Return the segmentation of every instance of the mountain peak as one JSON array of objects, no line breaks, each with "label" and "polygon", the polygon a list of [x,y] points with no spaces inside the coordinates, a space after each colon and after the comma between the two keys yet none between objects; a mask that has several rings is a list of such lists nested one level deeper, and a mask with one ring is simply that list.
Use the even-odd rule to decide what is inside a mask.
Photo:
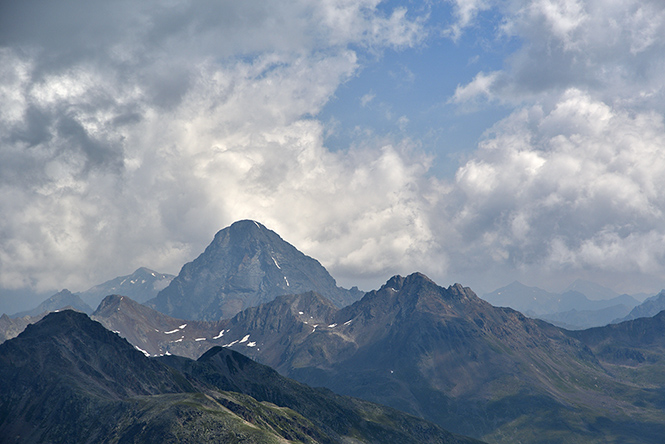
[{"label": "mountain peak", "polygon": [[199,257],[183,266],[178,276],[147,305],[171,316],[183,319],[214,320],[231,318],[243,309],[273,300],[276,296],[314,291],[328,298],[339,308],[356,300],[361,294],[338,287],[335,281],[319,262],[297,250],[294,246],[283,240],[278,234],[253,220],[241,220],[219,231],[211,243]]},{"label": "mountain peak", "polygon": [[115,309],[120,306],[125,298],[124,296],[114,294],[106,297],[101,301],[98,307],[93,314],[94,315],[113,309]]},{"label": "mountain peak", "polygon": [[12,317],[36,316],[45,312],[50,312],[68,307],[87,313],[92,313],[92,308],[87,304],[77,295],[72,293],[66,289],[63,290],[51,296],[34,309],[14,314]]},{"label": "mountain peak", "polygon": [[264,225],[254,220],[245,219],[247,220],[240,220],[233,223],[229,228],[233,230],[234,229],[251,229],[256,228],[260,230],[268,230]]},{"label": "mountain peak", "polygon": [[98,306],[105,297],[112,294],[119,294],[130,297],[134,300],[141,303],[156,296],[158,292],[167,286],[174,277],[173,275],[160,273],[145,267],[139,267],[131,275],[120,276],[90,288],[83,292],[77,294],[91,306]]},{"label": "mountain peak", "polygon": [[400,291],[406,286],[418,286],[427,283],[436,285],[430,278],[420,272],[416,272],[404,277],[400,275],[396,275],[390,278],[385,284],[380,287],[379,291],[387,289],[391,289],[396,291]]}]

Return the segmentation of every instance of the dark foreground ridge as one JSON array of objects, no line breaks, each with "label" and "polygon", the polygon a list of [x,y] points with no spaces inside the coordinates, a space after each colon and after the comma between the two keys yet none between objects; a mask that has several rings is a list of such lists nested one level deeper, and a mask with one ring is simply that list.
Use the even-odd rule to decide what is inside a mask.
[{"label": "dark foreground ridge", "polygon": [[316,390],[287,379],[235,352],[217,347],[212,349],[197,362],[185,358],[165,357],[161,360],[148,358],[128,342],[82,313],[67,310],[51,314],[0,346],[0,443],[143,442],[178,443],[274,443],[285,442],[330,443],[345,442],[470,443],[474,440],[453,435],[430,423],[378,405],[337,395],[325,390]]}]

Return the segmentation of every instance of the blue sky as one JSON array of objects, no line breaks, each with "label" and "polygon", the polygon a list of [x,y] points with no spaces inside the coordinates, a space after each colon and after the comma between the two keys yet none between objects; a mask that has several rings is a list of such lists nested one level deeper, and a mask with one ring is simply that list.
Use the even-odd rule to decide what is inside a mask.
[{"label": "blue sky", "polygon": [[77,292],[142,266],[173,274],[199,254],[219,230],[242,218],[259,220],[301,250],[322,262],[341,285],[374,289],[393,275],[422,271],[443,286],[459,282],[483,294],[516,280],[557,292],[581,277],[625,293],[656,292],[665,286],[665,44],[665,4],[655,0],[552,0],[328,1],[246,2],[225,1],[113,2],[71,0],[51,3],[28,0],[0,5],[0,261],[0,311],[16,312],[65,287]]},{"label": "blue sky", "polygon": [[412,138],[425,150],[437,154],[432,172],[438,175],[453,176],[465,153],[474,150],[482,133],[494,123],[509,113],[510,108],[498,104],[488,106],[463,109],[449,102],[458,86],[469,83],[479,71],[493,71],[501,69],[505,58],[519,45],[519,40],[512,38],[496,38],[495,29],[499,24],[500,17],[493,13],[487,13],[482,16],[483,27],[476,26],[456,39],[445,37],[455,22],[452,4],[441,2],[427,5],[427,33],[419,44],[411,48],[385,49],[378,54],[362,52],[364,63],[355,75],[339,87],[332,98],[324,107],[318,117],[331,127],[331,133],[326,139],[326,146],[331,149],[345,149],[357,141],[359,130],[381,137]]}]

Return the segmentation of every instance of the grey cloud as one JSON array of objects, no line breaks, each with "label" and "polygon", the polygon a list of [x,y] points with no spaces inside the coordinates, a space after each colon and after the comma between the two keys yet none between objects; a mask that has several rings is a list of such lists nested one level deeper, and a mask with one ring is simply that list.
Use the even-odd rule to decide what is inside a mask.
[{"label": "grey cloud", "polygon": [[46,112],[33,105],[29,105],[25,111],[24,118],[20,125],[17,125],[11,129],[8,139],[9,143],[25,143],[29,148],[39,144],[48,142],[52,136],[50,128],[51,120],[51,116]]},{"label": "grey cloud", "polygon": [[[505,69],[492,73],[494,78],[490,88],[476,92],[492,99],[515,105],[538,101],[545,102],[571,88],[584,89],[602,101],[646,109],[657,109],[664,113],[665,82],[661,74],[665,63],[665,42],[660,38],[665,32],[665,6],[662,2],[634,0],[610,3],[600,0],[583,0],[573,2],[518,0],[483,2],[484,7],[493,7],[504,16],[497,32],[497,39],[517,39],[522,45],[505,60]],[[458,25],[471,26],[472,20]],[[457,3],[475,5],[474,1]]]},{"label": "grey cloud", "polygon": [[[258,218],[304,249],[331,262],[341,256],[347,270],[366,260],[374,271],[387,267],[389,257],[414,257],[413,245],[425,245],[431,237],[417,209],[424,203],[409,191],[426,169],[421,158],[396,155],[399,150],[368,148],[361,150],[375,170],[355,165],[351,155],[329,153],[322,144],[322,126],[313,118],[341,84],[358,70],[357,48],[405,47],[420,40],[421,22],[402,13],[381,12],[373,0],[345,3],[200,1],[164,2],[27,2],[3,2],[0,17],[0,95],[6,104],[0,111],[0,211],[4,216],[0,223],[0,288],[31,287],[35,292],[67,287],[74,291],[145,265],[172,273],[204,247],[215,231],[239,218]],[[374,237],[385,227],[390,227],[389,254],[379,255],[383,242],[374,238],[353,255],[359,243],[352,239],[333,250],[314,230],[313,225],[329,227],[350,226],[351,235]],[[374,190],[371,183],[375,177],[386,185]],[[400,221],[419,221],[401,229]],[[348,196],[337,204],[338,195]]]},{"label": "grey cloud", "polygon": [[85,156],[86,162],[86,170],[93,168],[100,168],[119,169],[122,165],[123,154],[121,147],[116,147],[103,140],[96,139],[91,136],[76,119],[66,115],[59,118],[55,126],[58,135],[62,139],[60,143],[63,150],[76,150],[80,152]]},{"label": "grey cloud", "polygon": [[476,253],[485,248],[496,264],[509,264],[516,268],[537,266],[553,270],[583,268],[608,272],[631,271],[647,274],[665,272],[664,235],[665,196],[662,192],[665,174],[665,155],[660,148],[665,138],[665,128],[662,117],[650,113],[634,115],[594,100],[580,91],[571,90],[561,97],[556,107],[548,113],[519,111],[494,128],[493,136],[484,142],[475,157],[460,169],[457,178],[462,205],[457,211],[456,221],[467,249]]}]

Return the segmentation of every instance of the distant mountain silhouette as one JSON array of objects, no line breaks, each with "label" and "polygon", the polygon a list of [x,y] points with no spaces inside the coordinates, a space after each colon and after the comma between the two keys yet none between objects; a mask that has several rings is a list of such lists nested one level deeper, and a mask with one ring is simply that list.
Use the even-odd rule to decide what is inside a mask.
[{"label": "distant mountain silhouette", "polygon": [[614,323],[646,317],[652,317],[665,309],[665,289],[658,294],[646,300],[641,304],[635,307],[624,317],[616,319]]},{"label": "distant mountain silhouette", "polygon": [[584,295],[590,300],[602,301],[617,298],[620,294],[606,287],[590,281],[582,279],[577,279],[569,285],[564,292],[575,291]]},{"label": "distant mountain silhouette", "polygon": [[142,303],[153,298],[163,289],[167,286],[175,276],[168,274],[160,273],[144,267],[141,267],[129,275],[117,277],[77,294],[91,306],[97,307],[104,297],[114,294],[127,296],[138,302]]},{"label": "distant mountain silhouette", "polygon": [[35,308],[12,315],[15,318],[28,316],[30,317],[53,311],[67,307],[70,307],[74,309],[89,314],[94,310],[78,296],[65,289],[55,294],[47,299]]},{"label": "distant mountain silhouette", "polygon": [[562,293],[551,293],[537,287],[529,287],[517,281],[482,296],[485,300],[496,306],[510,307],[532,317],[542,319],[564,328],[579,329],[608,324],[618,317],[623,317],[634,307],[638,305],[640,301],[629,295],[619,295],[611,290],[589,281],[577,280]]},{"label": "distant mountain silhouette", "polygon": [[318,261],[300,252],[274,232],[255,221],[244,220],[235,223],[217,233],[213,241],[197,259],[183,266],[179,274],[171,283],[146,305],[170,316],[183,319],[214,320],[229,318],[244,309],[270,301],[280,295],[315,291],[331,300],[338,308],[347,305],[362,297],[358,289],[346,290],[337,286],[335,281]]}]

